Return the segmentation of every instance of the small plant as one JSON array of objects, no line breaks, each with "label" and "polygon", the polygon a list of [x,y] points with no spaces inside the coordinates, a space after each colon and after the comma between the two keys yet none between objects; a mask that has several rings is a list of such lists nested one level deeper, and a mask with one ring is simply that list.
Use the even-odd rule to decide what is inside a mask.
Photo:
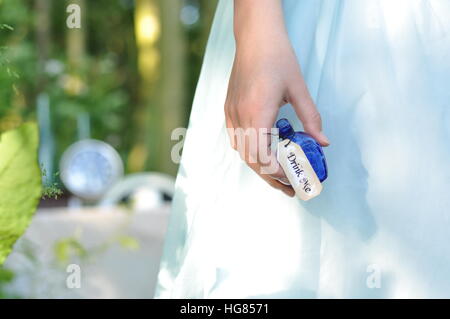
[{"label": "small plant", "polygon": [[[59,185],[56,181],[52,183],[46,185],[44,182],[42,193],[42,198],[45,199],[52,199],[50,198],[56,199],[63,194],[63,192],[59,187]],[[45,168],[41,165],[41,167],[42,179],[45,180],[47,176],[47,173]],[[59,171],[52,176],[56,179],[59,176]]]},{"label": "small plant", "polygon": [[93,247],[87,248],[81,242],[81,229],[77,229],[74,235],[69,237],[59,239],[54,244],[53,249],[55,258],[58,264],[63,265],[63,266],[70,262],[81,261],[88,261],[92,262],[97,257],[105,252],[110,248],[116,244],[126,250],[133,251],[139,250],[140,244],[138,240],[131,236],[120,234],[113,235],[105,241]]}]

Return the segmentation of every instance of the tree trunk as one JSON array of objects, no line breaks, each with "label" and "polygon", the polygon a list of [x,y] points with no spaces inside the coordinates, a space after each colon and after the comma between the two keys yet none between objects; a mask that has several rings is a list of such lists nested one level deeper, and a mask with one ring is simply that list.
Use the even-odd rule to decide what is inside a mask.
[{"label": "tree trunk", "polygon": [[50,47],[50,5],[49,0],[36,0],[35,5],[36,15],[35,26],[36,34],[35,32],[36,37],[38,61],[37,86],[36,86],[38,94],[43,91],[46,85],[45,66],[47,60],[49,55]]},{"label": "tree trunk", "polygon": [[171,148],[173,144],[171,140],[172,130],[182,125],[182,116],[184,112],[185,78],[185,38],[179,18],[180,9],[182,2],[178,0],[137,0],[135,10],[136,36],[138,48],[138,62],[141,81],[140,87],[141,106],[136,113],[136,121],[137,127],[136,142],[129,157],[129,170],[138,171],[145,168],[150,170],[168,173],[174,175],[178,166],[171,159]]},{"label": "tree trunk", "polygon": [[180,19],[180,13],[182,1],[176,0],[159,0],[161,9],[162,25],[162,36],[160,44],[162,60],[161,58],[160,76],[158,84],[158,88],[155,100],[150,111],[150,121],[152,128],[153,135],[150,141],[152,146],[157,148],[157,152],[151,152],[154,156],[150,158],[150,165],[161,171],[175,175],[178,165],[171,160],[171,149],[175,142],[171,142],[171,134],[174,129],[182,126],[185,107],[186,82],[185,65],[186,49],[185,45],[186,37]]}]

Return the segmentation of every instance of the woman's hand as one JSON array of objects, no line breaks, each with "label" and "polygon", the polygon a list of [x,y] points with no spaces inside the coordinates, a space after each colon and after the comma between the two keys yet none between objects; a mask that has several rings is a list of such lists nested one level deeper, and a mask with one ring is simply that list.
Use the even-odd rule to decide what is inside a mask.
[{"label": "woman's hand", "polygon": [[322,131],[321,118],[309,93],[294,52],[289,41],[284,24],[280,0],[235,0],[234,27],[236,43],[236,54],[230,79],[225,107],[226,122],[232,146],[253,170],[272,186],[291,196],[295,195],[293,188],[281,182],[287,182],[285,175],[270,148],[271,138],[270,133],[276,119],[280,107],[287,103],[291,103],[303,125],[305,131],[315,138],[321,145],[326,146],[330,144]]}]

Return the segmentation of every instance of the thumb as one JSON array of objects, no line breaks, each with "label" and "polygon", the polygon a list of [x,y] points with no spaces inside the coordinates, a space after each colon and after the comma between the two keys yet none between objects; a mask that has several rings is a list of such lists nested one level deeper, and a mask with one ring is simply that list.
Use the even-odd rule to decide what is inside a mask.
[{"label": "thumb", "polygon": [[317,109],[315,104],[312,99],[307,88],[306,84],[302,78],[293,83],[293,84],[289,91],[289,101],[292,105],[296,113],[303,125],[305,132],[311,135],[320,145],[325,146],[331,145],[328,139],[325,135],[322,130],[322,123],[320,114]]}]

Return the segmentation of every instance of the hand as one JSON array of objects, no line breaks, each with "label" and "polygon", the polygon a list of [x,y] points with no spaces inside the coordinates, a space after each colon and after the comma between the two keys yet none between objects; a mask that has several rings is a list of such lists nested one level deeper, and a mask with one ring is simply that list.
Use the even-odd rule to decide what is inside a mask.
[{"label": "hand", "polygon": [[[321,118],[309,93],[294,52],[289,41],[284,25],[280,0],[235,0],[235,26],[236,52],[228,89],[227,97],[225,105],[225,117],[232,147],[239,152],[242,159],[263,179],[275,188],[292,197],[296,194],[291,186],[285,184],[287,180],[284,173],[270,149],[271,139],[270,133],[278,114],[279,108],[286,103],[291,103],[303,125],[305,131],[315,138],[323,146],[329,145],[328,139],[322,132]],[[257,132],[255,136],[247,132]]]}]

